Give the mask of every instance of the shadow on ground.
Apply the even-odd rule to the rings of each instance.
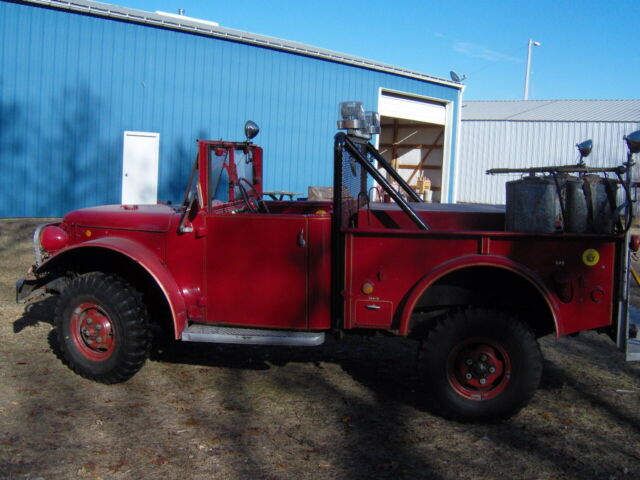
[[[33,372],[42,381],[54,381],[60,390],[49,390],[44,397],[22,376],[18,392],[24,392],[21,420],[0,439],[11,448],[40,444],[43,452],[19,462],[13,458],[12,472],[51,472],[53,467],[42,464],[44,457],[55,466],[53,478],[65,478],[61,473],[91,475],[100,469],[108,469],[112,478],[139,477],[162,474],[166,478],[181,478],[187,471],[195,478],[271,479],[328,478],[427,478],[431,479],[534,478],[561,479],[626,478],[639,460],[635,447],[640,436],[637,397],[622,397],[609,393],[618,378],[638,386],[638,369],[628,366],[598,336],[542,342],[546,358],[541,389],[530,406],[508,422],[492,425],[460,424],[432,416],[421,400],[414,360],[417,345],[412,341],[389,338],[351,337],[312,348],[266,347],[173,342],[157,331],[149,364],[133,379],[121,385],[103,386],[88,382],[65,370]],[[13,322],[14,343],[52,321],[55,298],[46,297],[26,306],[23,314]],[[30,367],[21,360],[13,368],[16,373]],[[46,452],[57,441],[56,458]],[[92,438],[95,445],[83,445],[79,438]],[[65,470],[65,464],[75,465],[76,471]],[[612,376],[593,378],[600,373]]]

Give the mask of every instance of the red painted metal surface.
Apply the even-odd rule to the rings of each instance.
[[[312,214],[308,218],[309,231],[308,240],[307,269],[308,287],[307,300],[308,328],[312,330],[322,330],[330,328],[332,311],[331,300],[331,221],[329,213]],[[326,211],[330,209],[313,208],[311,212]]]
[[[558,335],[610,325],[612,320],[612,308],[614,297],[615,241],[612,237],[570,238],[561,235],[537,236],[534,243],[531,236],[510,233],[482,232],[469,232],[465,234],[389,230],[369,232],[365,229],[351,229],[346,232],[346,261],[345,328],[365,327],[368,323],[361,323],[357,312],[361,301],[390,302],[393,306],[393,319],[384,327],[396,330],[401,334],[407,334],[412,312],[420,297],[440,278],[455,271],[476,266],[486,266],[505,269],[527,280],[543,297],[553,315]],[[558,272],[566,273],[575,293],[571,303],[562,303],[554,289],[554,275]],[[582,257],[584,250],[595,248],[601,256],[598,264],[591,267],[584,264]],[[376,288],[372,295],[363,294],[361,285],[376,280]]]
[[[186,326],[188,301],[195,302],[194,297],[184,285],[191,285],[192,277],[179,270],[171,272],[164,260],[164,239],[158,234],[120,230],[94,229],[87,227],[76,227],[68,226],[74,233],[73,237],[75,242],[55,255],[41,266],[39,270],[45,270],[53,268],[57,265],[64,265],[65,259],[78,249],[93,249],[93,254],[98,256],[103,249],[119,253],[137,263],[147,271],[162,291],[169,305],[174,323],[176,338]],[[190,258],[190,263],[198,262],[198,258]],[[176,250],[173,255],[180,255]]]
[[[536,274],[524,265],[517,264],[508,258],[484,254],[486,255],[463,255],[444,262],[424,276],[409,293],[404,309],[402,309],[399,332],[405,336],[409,330],[411,315],[420,297],[435,283],[446,275],[472,267],[489,267],[501,269],[515,274],[525,279],[537,290],[544,299],[551,313],[557,332],[561,327],[558,320],[559,315],[557,303],[554,298],[552,293]],[[482,245],[486,239],[480,238],[477,243]]]
[[[612,322],[618,237],[597,235],[534,235],[503,232],[504,215],[498,207],[416,205],[416,210],[433,228],[429,232],[420,231],[396,205],[371,203],[358,211],[358,228],[344,230],[345,260],[343,304],[332,305],[331,262],[332,255],[331,202],[268,202],[269,213],[249,213],[237,190],[240,173],[248,178],[253,188],[247,190],[252,197],[259,197],[262,191],[262,149],[246,143],[199,141],[197,206],[188,214],[181,232],[182,206],[155,205],[94,207],[69,213],[60,226],[69,236],[68,243],[41,267],[64,261],[65,255],[79,248],[107,249],[122,254],[141,265],[161,289],[171,309],[177,339],[189,322],[276,328],[323,330],[331,328],[331,316],[344,308],[344,328],[385,329],[405,336],[409,331],[411,315],[423,294],[440,278],[466,268],[482,266],[508,271],[527,281],[547,305],[559,335],[608,325]],[[213,177],[211,162],[223,159],[224,182],[219,185]],[[590,267],[585,261],[585,251],[592,249],[598,252],[598,262]],[[508,359],[495,362],[496,367],[507,368]],[[499,358],[499,348],[491,345],[495,356]],[[460,389],[470,386],[459,380]]]
[[[512,370],[510,357],[502,345],[490,339],[484,338],[473,338],[462,343],[452,350],[448,357],[447,364],[447,378],[453,389],[460,395],[471,400],[489,400],[496,397],[502,393],[510,381]]]
[[[224,324],[265,327],[304,329],[308,328],[309,313],[306,300],[308,292],[308,253],[310,248],[309,227],[306,216],[253,214],[230,215],[209,215],[206,220],[207,226],[206,272],[207,321]]]
[[[76,307],[72,313],[70,321],[70,330],[71,338],[78,351],[88,359],[94,361],[104,361],[112,355],[115,349],[117,341],[113,325],[109,316],[103,308],[98,304],[91,302],[84,302]]]
[[[116,229],[127,229],[139,231],[167,232],[169,228],[169,224],[171,217],[175,212],[170,206],[164,205],[141,205],[134,209],[129,208],[124,205],[109,205],[105,206],[93,207],[78,210],[68,213],[63,220],[67,224],[83,226],[102,227]]]

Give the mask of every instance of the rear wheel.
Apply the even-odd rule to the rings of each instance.
[[[504,312],[490,309],[471,308],[450,314],[441,319],[427,334],[421,345],[419,360],[425,388],[430,393],[436,409],[444,416],[464,421],[491,421],[505,419],[517,413],[532,397],[539,384],[542,370],[542,357],[535,338],[525,323]]]
[[[60,295],[55,312],[55,320],[59,347],[65,362],[70,368],[83,377],[99,382],[108,384],[122,382],[132,377],[143,365],[148,355],[151,343],[148,316],[140,294],[130,285],[120,278],[100,273],[91,273],[74,279]]]

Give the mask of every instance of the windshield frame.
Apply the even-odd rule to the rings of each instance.
[[[199,183],[199,152],[198,152],[193,163],[188,183],[185,192],[182,203],[183,206],[188,206],[192,197],[192,192],[195,188],[195,190],[201,205],[202,195]],[[198,183],[194,186],[194,182]]]

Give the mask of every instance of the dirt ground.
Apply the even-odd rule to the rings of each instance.
[[[640,475],[640,364],[627,363],[607,337],[589,333],[566,339],[544,338],[541,342],[545,363],[542,384],[531,404],[511,420],[496,425],[471,425],[446,421],[422,409],[415,390],[414,343],[391,339],[351,339],[309,349],[247,347],[164,343],[156,345],[146,366],[129,382],[113,386],[97,385],[74,374],[58,360],[50,344],[52,303],[49,298],[26,307],[15,304],[15,283],[33,261],[30,236],[37,221],[16,219],[0,221],[0,480],[101,479],[387,479],[637,479]]]

